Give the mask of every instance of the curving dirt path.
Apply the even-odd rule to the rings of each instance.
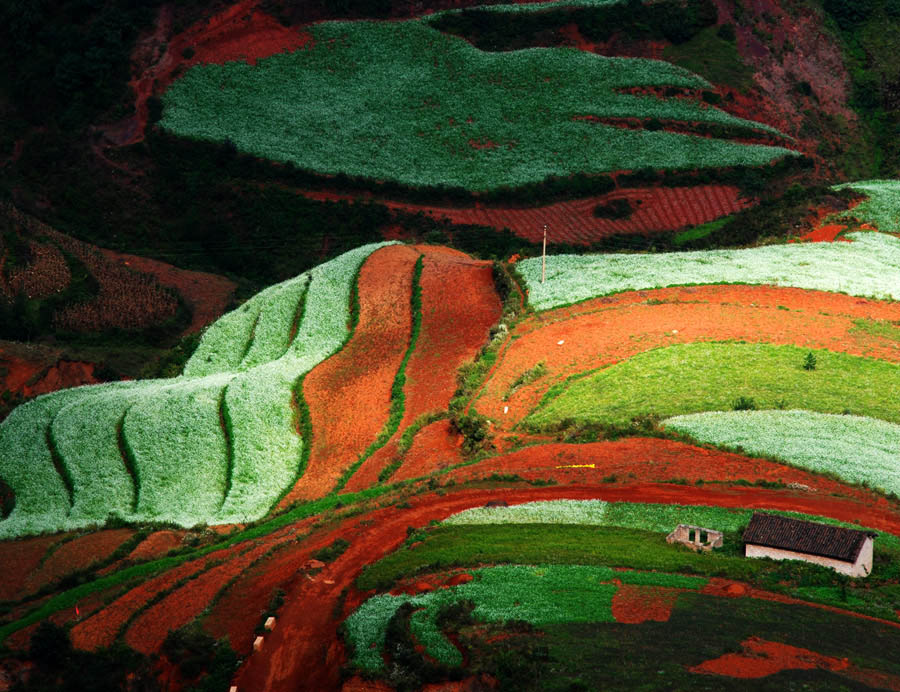
[[[313,369],[304,379],[303,394],[309,408],[312,426],[312,444],[307,468],[292,490],[283,499],[280,506],[284,507],[298,500],[320,498],[333,490],[342,473],[351,466],[377,437],[388,418],[393,381],[408,346],[412,321],[410,300],[413,270],[420,253],[411,247],[396,245],[376,250],[364,263],[359,274],[358,289],[360,307],[359,322],[351,339],[343,349]]]
[[[250,656],[239,671],[234,682],[240,689],[280,691],[311,690],[321,692],[340,689],[340,667],[344,660],[343,646],[337,638],[338,621],[365,596],[352,592],[353,583],[362,568],[399,547],[407,537],[407,526],[417,527],[500,497],[510,503],[555,499],[599,499],[614,501],[696,504],[800,511],[859,523],[900,535],[900,515],[886,507],[867,506],[851,500],[755,488],[700,488],[677,485],[640,484],[621,488],[582,486],[498,490],[466,489],[441,495],[431,494],[415,497],[408,508],[399,509],[392,507],[377,510],[365,516],[348,519],[332,531],[314,540],[315,545],[326,545],[339,536],[351,536],[351,544],[347,551],[319,575],[315,581],[301,580],[288,594],[274,631],[267,635],[261,651]]]
[[[861,502],[885,502],[869,491],[784,464],[723,451],[703,448],[667,439],[636,437],[619,440],[583,444],[555,443],[536,445],[456,469],[448,474],[447,478],[460,482],[483,479],[495,474],[520,476],[528,480],[554,480],[560,484],[627,484],[676,480],[682,483],[731,482],[738,481],[795,484],[797,488],[812,494],[833,494],[854,498]],[[427,468],[418,475],[425,475]]]
[[[363,490],[376,483],[381,470],[399,456],[398,443],[403,432],[419,415],[446,410],[456,388],[456,370],[465,362],[473,359],[487,340],[490,327],[500,318],[501,304],[495,290],[490,262],[474,260],[465,254],[449,248],[434,246],[413,246],[425,256],[420,282],[422,295],[422,322],[416,345],[406,367],[405,404],[404,415],[397,432],[387,444],[364,463],[347,485],[347,491]]]
[[[650,349],[700,341],[738,340],[818,348],[900,362],[900,343],[858,328],[857,319],[900,320],[900,304],[861,299],[847,295],[767,286],[726,285],[671,288],[624,293],[534,315],[520,323],[511,333],[516,338],[501,355],[474,408],[495,420],[499,429],[509,430],[531,412],[551,385],[572,374],[616,363]],[[504,402],[516,379],[542,361],[547,373],[532,384],[521,386]]]

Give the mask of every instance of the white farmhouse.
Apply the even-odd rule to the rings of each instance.
[[[874,533],[755,512],[743,536],[746,557],[760,558],[767,557],[778,560],[788,559],[801,560],[828,567],[852,577],[866,577],[872,571]]]

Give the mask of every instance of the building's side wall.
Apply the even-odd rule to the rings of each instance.
[[[854,577],[868,575],[863,569],[861,560],[858,560],[856,564],[830,558],[751,544],[747,544],[745,552],[746,557],[757,558],[768,557],[777,560],[800,560],[831,568],[839,572]],[[862,559],[865,550],[865,546],[859,555]],[[871,570],[871,556],[868,568]]]
[[[868,576],[871,572],[873,564],[873,551],[874,541],[871,537],[867,537],[858,557],[856,562],[853,566],[855,573],[851,576]]]

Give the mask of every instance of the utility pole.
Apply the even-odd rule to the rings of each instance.
[[[543,284],[545,281],[546,257],[547,231],[547,224],[543,224],[543,240],[542,263],[542,276],[541,283]]]

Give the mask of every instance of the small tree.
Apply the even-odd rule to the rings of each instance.
[[[803,365],[803,369],[808,371],[815,370],[817,363],[815,355],[810,351],[806,356]]]

